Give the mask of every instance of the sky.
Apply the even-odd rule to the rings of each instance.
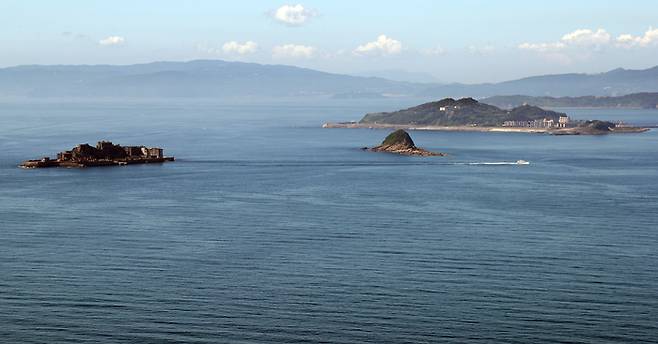
[[[399,74],[420,73],[442,82],[494,82],[534,75],[575,72],[596,73],[618,68],[641,69],[658,65],[658,0],[610,1],[551,1],[477,0],[445,1],[437,0],[373,1],[311,0],[307,1],[125,0],[0,0],[0,67],[30,64],[125,64],[202,59],[215,59],[272,64],[286,64],[332,72],[352,74],[376,74],[382,71]]]

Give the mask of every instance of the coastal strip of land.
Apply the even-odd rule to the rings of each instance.
[[[583,135],[602,134],[602,132],[596,131],[591,131],[586,128],[581,128],[577,127],[571,128],[536,128],[514,127],[490,126],[463,125],[459,126],[443,126],[421,125],[421,126],[409,124],[382,124],[370,123],[348,122],[327,122],[322,125],[323,128],[375,129],[391,129],[438,131],[469,132],[493,132],[516,133],[531,133],[561,135]],[[610,129],[609,133],[639,133],[648,131],[650,128],[632,127],[618,127]]]

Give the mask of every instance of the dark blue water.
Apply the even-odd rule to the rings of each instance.
[[[4,103],[0,112],[0,342],[15,343],[290,343],[294,342],[371,343],[467,342],[536,343],[575,342],[588,343],[655,342],[658,328],[658,131],[634,135],[553,137],[548,135],[412,132],[418,146],[451,154],[445,158],[416,158],[364,152],[357,147],[377,144],[387,133],[379,130],[320,129],[322,121],[358,119],[362,113],[398,107],[391,104],[316,104],[226,105],[207,103],[126,103]],[[179,160],[169,164],[104,168],[23,170],[15,167],[21,160],[48,154],[102,138],[125,144],[161,145]],[[631,116],[646,122],[658,122],[658,112],[639,110],[621,113],[600,111],[602,116]],[[530,166],[475,165],[469,163],[517,161],[530,160]]]

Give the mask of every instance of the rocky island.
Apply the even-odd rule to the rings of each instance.
[[[564,113],[546,110],[536,106],[523,105],[507,110],[479,102],[472,98],[463,98],[458,100],[447,98],[436,102],[431,102],[398,111],[366,114],[359,122],[325,123],[322,127],[329,128],[382,128],[428,130],[458,131],[513,132],[544,133],[562,135],[588,135],[618,133],[634,133],[647,131],[647,128],[641,128],[601,121],[573,121]]]
[[[174,157],[165,157],[163,153],[163,149],[158,147],[132,146],[121,146],[108,141],[99,141],[95,147],[88,144],[80,144],[68,151],[64,151],[57,154],[57,158],[44,157],[37,160],[28,160],[21,163],[18,167],[25,168],[36,168],[59,167],[79,168],[101,166],[117,166],[133,164],[156,163],[161,163],[169,161],[175,161]]]
[[[364,150],[375,152],[384,152],[412,156],[444,156],[447,154],[428,151],[421,148],[416,147],[409,134],[404,130],[398,129],[387,136],[384,140],[381,145],[370,148],[365,147]]]

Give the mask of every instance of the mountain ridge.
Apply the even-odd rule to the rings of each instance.
[[[570,97],[538,97],[521,95],[495,96],[481,99],[483,102],[503,108],[509,108],[518,106],[524,104],[530,104],[538,106],[551,107],[586,107],[615,108],[638,108],[653,109],[658,108],[658,92],[643,92],[614,97],[608,96],[592,96]]]
[[[639,70],[618,68],[607,72],[594,74],[574,73],[533,76],[495,83],[467,84],[456,83],[440,84],[397,81],[376,77],[366,77],[320,71],[312,69],[280,64],[264,64],[218,60],[192,60],[183,62],[163,61],[126,65],[93,64],[81,65],[24,65],[0,68],[0,97],[24,97],[28,98],[67,97],[85,98],[92,97],[143,98],[154,97],[209,98],[240,97],[305,97],[312,96],[346,98],[372,98],[403,97],[438,98],[449,97],[460,98],[466,96],[481,98],[499,95],[560,96],[610,96],[644,92],[658,92],[658,66]]]

